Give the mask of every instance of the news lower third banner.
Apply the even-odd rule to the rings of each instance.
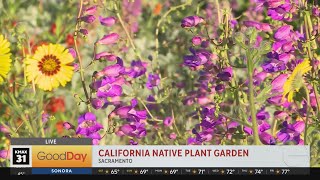
[[[250,168],[262,168],[263,172],[270,171],[276,173],[284,169],[293,168],[310,168],[310,151],[309,146],[203,146],[194,145],[190,146],[164,146],[160,145],[148,146],[123,146],[119,145],[115,146],[93,146],[90,139],[78,139],[64,138],[56,139],[34,138],[12,138],[10,147],[11,155],[10,164],[13,174],[23,173],[32,174],[108,174],[124,172],[129,173],[136,173],[137,169],[146,168],[151,168],[149,172],[157,173],[159,169],[163,169],[162,173],[169,172],[164,169],[172,168],[182,173],[188,168],[192,173],[192,168],[202,168],[208,172],[228,172],[225,170],[232,168],[238,172],[251,172]],[[119,171],[111,171],[115,169]]]

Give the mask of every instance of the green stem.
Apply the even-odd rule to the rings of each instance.
[[[308,42],[307,43],[307,52],[310,62],[313,63],[313,58],[312,49],[310,43],[312,43],[308,41],[309,39],[310,41],[311,35],[312,27],[310,14],[308,12],[304,13],[304,22],[306,33],[305,31],[306,36]],[[317,107],[316,113],[318,118],[319,120],[320,118],[320,105],[319,98],[318,100],[319,94],[317,88],[317,86],[313,81],[312,86],[314,91]],[[317,78],[316,77],[316,70],[314,65],[312,63],[312,72],[311,74],[313,79]]]
[[[80,26],[81,21],[80,23],[78,20],[77,21],[75,29],[74,42],[75,48],[77,55],[79,63],[79,69],[81,80],[82,85],[86,98],[86,102],[87,108],[89,112],[91,111],[90,100],[89,93],[88,93],[86,85],[84,76],[84,72],[83,65],[80,53],[78,49],[77,41],[78,33]],[[83,0],[81,0],[80,3],[80,7],[77,19],[80,18],[82,10],[83,4]]]
[[[254,63],[253,61],[254,59],[250,56],[248,50],[247,53],[248,67],[249,85],[249,104],[251,116],[253,133],[254,140],[254,144],[259,146],[260,142],[258,131],[258,126],[256,116],[256,111],[254,99],[254,93],[253,76]]]
[[[130,43],[130,44],[136,55],[141,61],[142,59],[142,58],[140,54],[139,54],[135,45],[129,33],[129,32],[126,27],[123,20],[122,19],[121,15],[120,14],[116,3],[114,3],[114,8],[117,13],[116,14],[117,18],[118,18],[121,25],[123,29],[124,30],[127,37]]]
[[[170,8],[159,20],[156,26],[155,39],[155,51],[154,60],[154,64],[159,68],[158,58],[159,50],[159,32],[160,26],[162,23],[171,12],[175,11],[180,8],[185,8],[183,7],[191,5],[192,1],[193,0],[187,0],[187,2],[183,4],[177,6],[171,7]]]
[[[305,93],[306,93],[307,105],[307,113],[305,122],[305,126],[304,139],[304,145],[307,145],[307,133],[308,125],[310,110],[311,105],[310,107],[310,101],[309,92],[308,88],[304,85]]]
[[[143,101],[142,99],[138,98],[138,99],[144,107],[152,119],[152,120],[162,122],[162,120],[160,120],[154,117],[146,105]]]

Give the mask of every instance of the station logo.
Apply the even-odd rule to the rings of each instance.
[[[32,167],[91,167],[92,163],[92,154],[91,156],[92,147],[90,146],[77,146],[63,145],[61,146],[33,146],[32,149]]]

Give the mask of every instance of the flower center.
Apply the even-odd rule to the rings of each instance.
[[[82,123],[81,123],[80,127],[83,128],[87,128],[95,125],[96,124],[95,121],[91,120],[87,120],[85,121]]]
[[[52,55],[45,55],[41,60],[40,62],[39,60],[38,66],[41,72],[46,75],[49,76],[51,76],[57,74],[59,72],[61,65],[60,67],[60,62],[58,58],[56,56]]]

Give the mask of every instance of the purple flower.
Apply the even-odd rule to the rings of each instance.
[[[219,84],[215,87],[215,91],[219,93],[221,93],[225,90],[225,86],[223,84]]]
[[[65,122],[64,121],[63,126],[66,130],[75,129],[74,125],[72,125],[72,124],[68,122]]]
[[[319,17],[320,16],[320,12],[319,7],[316,6],[312,8],[312,14],[317,17]]]
[[[9,157],[10,153],[9,150],[0,150],[0,158],[3,159],[9,159],[10,155]]]
[[[104,18],[101,16],[99,16],[99,20],[102,26],[103,25],[109,27],[115,24],[116,22],[116,18],[112,16]]]
[[[117,83],[116,78],[112,77],[104,77],[103,79],[95,82],[92,86],[97,92],[97,97],[100,98],[112,97],[119,96],[122,94],[122,87],[118,84]]]
[[[97,7],[96,6],[92,6],[92,7],[86,9],[85,12],[86,14],[90,14],[91,15],[95,13],[97,9]]]
[[[149,74],[148,79],[146,85],[146,86],[148,89],[152,89],[154,87],[158,86],[158,85],[160,82],[160,78],[158,74]]]
[[[263,133],[259,134],[259,137],[261,142],[266,145],[275,145],[276,143],[276,141],[274,137],[268,133],[266,132],[261,132]]]
[[[245,21],[243,22],[245,26],[250,27],[254,27],[258,30],[267,32],[271,31],[271,27],[270,25],[266,23],[262,23],[253,21]]]
[[[173,140],[175,140],[177,136],[175,133],[170,133],[169,138]]]
[[[210,43],[207,39],[206,41],[202,41],[201,46],[202,48],[206,48],[209,47]]]
[[[285,63],[283,61],[275,60],[277,59],[273,59],[265,62],[261,65],[264,71],[270,73],[282,71],[286,69]]]
[[[133,60],[131,63],[131,68],[129,73],[128,74],[130,77],[135,78],[136,78],[145,74],[146,72],[147,63],[145,62],[140,61],[142,60],[136,60],[138,61]]]
[[[199,36],[194,36],[192,39],[192,41],[193,45],[197,46],[201,44],[202,40],[203,39]]]
[[[217,77],[222,81],[230,81],[233,75],[233,72],[232,67],[228,67],[226,68],[220,73],[218,73]]]
[[[78,31],[84,35],[85,36],[89,34],[87,33],[89,33],[87,29],[81,29]]]
[[[136,107],[138,103],[136,99],[132,99],[131,102],[131,106],[121,106],[117,107],[114,111],[116,115],[117,115],[121,118],[127,119],[128,121],[141,122],[139,121],[143,120],[147,119],[147,111],[145,110],[135,110],[135,106]]]
[[[98,41],[96,42],[99,44],[107,45],[116,43],[118,40],[120,36],[118,35],[120,34],[115,33],[111,33],[107,35],[106,35]]]
[[[166,117],[164,121],[163,122],[164,126],[168,126],[166,127],[172,126],[172,125],[174,121],[175,120],[171,117]]]
[[[262,71],[263,72],[257,73],[254,75],[254,84],[255,86],[259,86],[264,80],[267,76],[267,73]]]
[[[197,26],[199,24],[204,22],[204,19],[202,17],[196,16],[190,16],[183,18],[181,22],[181,27],[184,28],[189,28]]]
[[[145,125],[144,123],[140,123],[136,122],[138,123],[126,124],[120,127],[120,129],[122,132],[124,134],[128,136],[135,137],[139,139],[140,139],[145,136],[146,136],[146,132]]]
[[[283,86],[287,79],[289,75],[287,74],[281,74],[275,78],[271,83],[272,87],[272,91],[270,92],[275,93],[282,93],[283,91]]]
[[[82,22],[83,21],[87,23],[91,23],[96,19],[95,16],[91,15],[87,15],[85,16],[84,16],[80,18]]]
[[[113,61],[117,60],[117,56],[113,54],[111,54],[107,52],[102,52],[95,55],[95,57],[96,60],[104,60]]]
[[[45,123],[47,122],[49,118],[49,114],[47,113],[42,113],[42,122]]]
[[[123,8],[129,15],[130,13],[130,15],[135,17],[140,15],[142,11],[141,8],[142,10],[141,6],[142,6],[141,0],[136,0],[132,2],[131,1],[123,0],[122,6],[125,8]]]
[[[295,144],[299,144],[300,142],[300,134],[304,131],[305,127],[305,125],[303,121],[296,121],[296,122],[292,124],[288,124],[287,120],[282,123],[283,128],[278,132],[277,136],[278,140],[283,141],[281,142],[285,143],[288,141],[293,141],[297,143]]]
[[[149,110],[152,110],[157,108],[157,107],[156,103],[155,105],[156,101],[154,97],[155,96],[149,95],[146,100],[148,101],[146,102],[151,102],[146,104],[148,105],[146,105]]]
[[[138,142],[137,142],[132,139],[129,140],[130,145],[138,145]]]
[[[91,135],[97,132],[102,129],[103,129],[103,126],[99,123],[97,122],[96,117],[93,113],[89,112],[82,114],[78,119],[78,126],[76,132],[76,134],[79,134],[87,136]]]
[[[96,109],[100,109],[104,107],[105,108],[108,104],[104,98],[92,98],[90,102],[91,102],[93,108]]]
[[[264,110],[266,109],[265,108],[261,108],[257,113],[256,116],[257,120],[266,120],[270,118],[270,116],[268,112]]]
[[[76,58],[77,56],[76,52],[73,48],[69,48],[68,50],[70,54],[71,54],[73,58]]]
[[[9,128],[8,130],[5,126],[1,125],[0,126],[0,132],[5,133],[3,134],[7,134],[10,133]]]
[[[111,77],[115,77],[119,76],[119,75],[124,73],[124,67],[118,64],[113,64],[115,65],[111,65],[106,67],[101,71],[96,74],[96,76],[97,78],[105,76]]]
[[[278,29],[277,30],[274,35],[274,38],[277,40],[284,40],[288,38],[289,36],[290,38],[290,35],[292,27],[290,25],[287,25],[283,26]]]
[[[196,67],[204,64],[208,62],[211,58],[213,55],[207,51],[203,49],[196,50],[192,49],[189,50],[194,54],[192,55],[190,55],[184,56],[184,65],[191,67]]]

